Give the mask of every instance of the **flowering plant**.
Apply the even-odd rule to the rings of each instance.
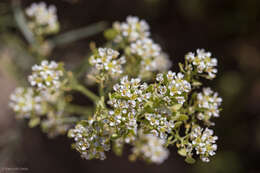
[[[214,125],[212,119],[219,116],[222,99],[208,87],[204,88],[200,78],[215,79],[217,72],[217,59],[203,49],[199,49],[194,53],[188,53],[184,59],[184,63],[179,63],[179,72],[170,71],[171,63],[168,55],[162,51],[160,45],[154,42],[150,36],[149,26],[144,20],[140,20],[136,17],[128,16],[126,22],[115,22],[112,28],[106,30],[104,34],[107,40],[106,45],[98,48],[92,43],[91,47],[92,52],[88,60],[90,67],[86,79],[88,84],[95,84],[99,88],[97,93],[93,92],[81,83],[77,74],[65,69],[63,64],[44,59],[39,64],[32,67],[32,73],[28,78],[30,87],[18,87],[10,97],[10,106],[16,113],[18,118],[29,119],[29,127],[39,126],[51,137],[67,134],[75,142],[71,145],[86,159],[105,159],[107,151],[113,150],[115,154],[121,155],[125,145],[132,145],[132,153],[128,158],[133,161],[140,158],[148,162],[160,164],[169,156],[168,146],[176,146],[180,155],[184,157],[186,162],[195,163],[194,155],[198,155],[202,161],[209,162],[211,156],[215,155],[217,148],[216,142],[218,138],[209,127]],[[44,3],[38,3],[25,10],[29,19],[28,26],[37,37],[44,41],[44,35],[54,33],[58,31],[59,26],[56,14],[56,8],[52,6],[48,8]],[[94,106],[82,106],[74,104],[72,91],[80,92],[93,102]]]

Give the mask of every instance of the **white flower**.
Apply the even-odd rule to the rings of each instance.
[[[41,104],[43,100],[41,97],[42,96],[37,96],[32,88],[25,88],[19,87],[14,90],[14,91],[10,96],[10,101],[9,105],[17,114],[19,119],[20,118],[29,118],[34,115],[37,115],[42,114],[42,104]]]
[[[57,63],[53,61],[49,62],[45,60],[43,61],[42,61],[40,65],[34,65],[32,68],[32,75],[29,76],[28,79],[31,85],[37,87],[38,90],[47,91],[53,91],[58,90],[61,86],[62,82],[62,78],[64,74],[63,64],[57,64]]]
[[[186,92],[186,93],[190,92],[191,88],[191,86],[189,82],[185,80],[184,79],[184,75],[181,73],[179,73],[177,74],[170,71],[169,71],[167,75],[167,77],[169,84],[168,88],[170,91],[170,96],[172,96],[181,95],[181,94]]]
[[[141,59],[141,63],[142,71],[158,71],[163,72],[167,70],[171,65],[167,55],[166,54],[161,52],[161,47],[157,44],[154,43],[152,39],[148,38],[144,38],[142,39],[137,41],[130,44],[130,50],[132,54],[136,55]]]
[[[167,54],[165,53],[161,53],[160,55],[155,57],[153,61],[151,63],[151,70],[153,71],[164,72],[170,69],[170,68],[172,64]]]
[[[197,127],[193,129],[190,135],[190,139],[192,142],[192,147],[195,148],[196,152],[196,154],[200,155],[201,160],[204,162],[208,162],[210,161],[209,156],[211,156],[215,155],[215,151],[217,150],[216,140],[219,138],[217,136],[213,136],[213,130],[206,128],[204,131],[201,127]]]
[[[119,54],[119,52],[110,48],[99,48],[97,54],[98,55],[92,55],[90,58],[90,64],[94,66],[100,73],[102,72],[106,72],[112,77],[116,77],[121,74],[123,73],[122,66],[126,62],[125,57],[118,58]]]
[[[59,29],[59,25],[57,17],[57,11],[55,6],[54,5],[50,5],[48,8],[47,5],[43,2],[39,2],[41,3],[34,3],[29,7],[25,10],[26,14],[30,19],[30,21],[28,24],[31,29],[38,35],[47,34],[51,34],[57,32]]]
[[[162,73],[158,73],[156,76],[156,80],[161,83],[164,81],[163,74]]]
[[[205,50],[203,49],[197,49],[197,55],[194,54],[196,53],[189,52],[185,57],[187,61],[193,63],[191,64],[197,67],[197,72],[200,73],[207,73],[207,77],[208,79],[212,79],[216,77],[217,70],[216,68],[217,64],[217,60],[218,59],[210,57],[212,56],[210,52],[205,52]]]
[[[47,119],[44,119],[41,123],[41,127],[43,131],[43,132],[47,133],[50,138],[57,137],[55,136],[61,135],[65,135],[69,129],[72,125],[72,124],[73,123],[64,121],[65,119],[64,112],[62,111],[49,111],[47,114]],[[68,118],[70,117],[65,117]]]
[[[114,98],[109,100],[108,103],[112,108],[113,106],[114,110],[109,112],[109,117],[111,124],[109,125],[115,127],[116,131],[126,131],[127,135],[125,139],[124,139],[126,143],[132,142],[137,134],[137,117],[143,108],[143,105],[146,99],[147,101],[151,96],[151,94],[146,92],[147,87],[146,83],[141,84],[141,79],[137,78],[134,78],[130,80],[129,81],[128,76],[123,76],[125,77],[122,77],[119,84],[114,85],[113,89],[114,89],[116,95],[122,97],[122,99],[120,98]]]
[[[109,138],[107,132],[103,129],[101,130],[102,126],[99,126],[95,125],[94,121],[90,120],[85,124],[87,125],[77,124],[75,128],[70,130],[68,134],[69,138],[74,138],[75,144],[74,142],[73,146],[77,151],[81,153],[81,157],[87,159],[87,160],[95,158],[98,159],[103,160],[106,158],[105,151],[109,151],[110,149],[110,143]]]
[[[139,18],[137,17],[132,16],[128,16],[126,20],[126,22],[121,22],[123,23],[116,22],[113,24],[113,28],[119,33],[116,37],[114,41],[116,42],[120,42],[124,40],[128,41],[129,42],[133,42],[138,40],[144,38],[148,37],[150,34],[149,29],[149,25],[143,20],[139,20]]]
[[[168,132],[170,133],[174,127],[174,124],[172,120],[167,120],[167,118],[166,117],[161,115],[162,114],[158,114],[146,113],[145,115],[145,119],[147,119],[149,123],[149,128],[152,128],[157,131],[158,135],[158,137],[163,138],[161,139],[166,139],[167,137],[166,132]]]
[[[198,107],[203,109],[203,111],[202,109],[198,115],[198,119],[208,121],[212,116],[215,117],[219,117],[219,112],[220,112],[219,108],[222,102],[222,98],[218,97],[218,93],[215,92],[215,93],[209,88],[203,88],[203,92],[202,93],[198,93],[197,97]]]
[[[162,163],[168,158],[169,152],[163,145],[165,144],[165,141],[156,136],[155,136],[152,134],[147,134],[139,133],[140,137],[139,141],[136,142],[133,149],[132,148],[133,155],[143,157],[144,159],[157,164],[161,164]]]
[[[158,56],[161,54],[161,47],[157,44],[154,43],[152,39],[148,38],[145,38],[143,39],[135,41],[137,42],[131,43],[130,47],[131,53],[136,54],[144,59],[145,59]]]

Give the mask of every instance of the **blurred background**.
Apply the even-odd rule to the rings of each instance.
[[[18,84],[18,80],[13,77],[12,73],[17,69],[13,68],[18,64],[23,67],[22,71],[26,74],[30,70],[33,55],[25,51],[26,41],[17,26],[11,0],[0,0],[0,7],[0,145],[0,168],[10,167],[15,168],[28,168],[22,172],[45,173],[54,173],[60,172],[65,173],[78,172],[91,173],[108,172],[119,173],[123,172],[148,173],[156,172],[165,173],[171,172],[194,173],[260,173],[259,157],[260,153],[260,0],[140,0],[43,0],[48,4],[56,5],[61,26],[61,34],[71,30],[87,26],[96,22],[104,21],[111,25],[115,20],[124,21],[127,15],[134,15],[146,20],[150,25],[153,39],[161,45],[164,51],[169,54],[174,65],[172,70],[177,70],[176,66],[179,61],[183,61],[183,57],[187,52],[202,48],[212,52],[219,62],[219,73],[216,80],[208,82],[207,85],[215,89],[223,98],[223,110],[220,118],[216,119],[215,133],[219,136],[218,145],[218,152],[209,164],[198,162],[193,165],[187,165],[182,157],[178,155],[173,146],[169,159],[159,166],[147,164],[141,161],[133,163],[128,161],[129,148],[125,150],[123,157],[117,157],[110,152],[106,161],[87,161],[80,158],[78,153],[70,148],[70,140],[65,137],[50,139],[37,128],[30,129],[25,122],[16,121],[13,113],[8,107],[9,95]],[[52,59],[65,61],[69,68],[84,59],[88,51],[90,41],[94,41],[99,45],[106,41],[101,33],[67,44],[63,44],[54,48],[50,54]],[[33,2],[39,1],[26,0],[20,1],[22,9],[28,6]],[[18,79],[25,78],[24,74],[19,74]],[[0,169],[0,173],[5,170]]]

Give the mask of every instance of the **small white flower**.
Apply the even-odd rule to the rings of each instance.
[[[151,70],[154,71],[164,72],[170,69],[170,68],[172,64],[167,54],[165,53],[161,53],[160,55],[155,57],[153,61],[151,63]]]
[[[10,96],[10,101],[9,105],[17,114],[19,119],[20,118],[29,118],[34,115],[38,115],[42,114],[42,102],[43,100],[41,96],[36,95],[33,89],[31,88],[25,88],[19,87],[14,90],[14,91]]]
[[[142,20],[139,20],[139,18],[134,16],[128,16],[126,20],[126,22],[121,22],[123,23],[116,22],[113,24],[113,28],[119,33],[116,37],[114,41],[116,42],[120,42],[124,40],[128,41],[129,42],[133,42],[138,40],[144,38],[148,37],[150,34],[149,30],[149,26],[146,21]]]
[[[153,128],[154,131],[155,129],[158,133],[160,138],[165,139],[167,138],[166,132],[168,132],[170,133],[174,127],[174,124],[172,120],[167,120],[167,118],[166,117],[161,115],[162,114],[157,114],[147,113],[146,112],[145,117],[148,120],[149,124],[149,128]]]
[[[171,65],[171,63],[167,55],[161,51],[161,47],[158,44],[154,43],[152,39],[148,38],[144,38],[140,40],[138,40],[130,44],[130,52],[135,55],[139,57],[141,60],[140,64],[141,64],[142,69],[141,70],[141,75],[142,77],[142,73],[156,71],[163,72],[169,69]]]
[[[79,152],[81,153],[81,157],[87,159],[87,160],[95,158],[96,159],[104,160],[106,158],[105,153],[105,151],[109,151],[110,149],[110,145],[109,138],[107,133],[103,128],[103,132],[99,129],[103,127],[101,126],[99,127],[93,126],[93,121],[89,120],[86,125],[83,126],[82,124],[77,124],[75,128],[70,130],[68,134],[69,138],[74,138],[75,143],[74,144],[75,149]]]
[[[163,74],[162,73],[158,73],[156,77],[156,80],[159,82],[163,82],[164,81]]]
[[[170,70],[167,75],[168,80],[169,84],[168,88],[170,91],[170,95],[173,96],[177,95],[181,95],[181,94],[186,92],[186,93],[190,92],[191,88],[191,86],[189,82],[183,79],[184,77],[185,76],[181,73],[178,73],[176,76],[176,74],[171,72]]]
[[[144,134],[141,132],[139,132],[139,137],[140,137],[139,141],[137,141],[132,150],[133,154],[134,155],[142,157],[146,160],[147,160],[154,163],[159,164],[163,163],[168,157],[169,155],[169,151],[163,146],[165,143],[165,141],[156,136],[155,136],[152,134]]]
[[[204,109],[197,115],[198,119],[206,121],[210,121],[208,120],[212,117],[219,117],[219,112],[220,112],[219,108],[222,102],[222,98],[218,97],[218,93],[214,93],[210,88],[203,88],[203,92],[202,93],[198,93],[197,97],[198,107]]]
[[[53,61],[49,62],[47,60],[43,60],[40,65],[34,65],[32,68],[32,74],[28,77],[29,83],[30,81],[31,86],[35,87],[39,90],[44,91],[54,91],[58,90],[61,86],[62,82],[62,78],[64,74],[63,64],[57,64],[57,63]]]
[[[131,43],[130,47],[131,53],[136,54],[144,59],[146,59],[159,56],[161,53],[161,47],[157,44],[154,43],[152,39],[148,38],[143,38],[145,39],[139,40],[135,41],[137,42]]]
[[[192,147],[195,148],[196,152],[196,154],[200,155],[201,160],[204,162],[208,162],[210,161],[209,156],[211,156],[215,155],[215,151],[217,150],[216,140],[219,138],[217,136],[213,136],[213,130],[206,128],[204,131],[201,127],[197,127],[193,129],[190,135],[190,138],[192,142]]]
[[[30,20],[28,24],[31,29],[38,35],[51,34],[57,32],[59,29],[59,25],[57,17],[57,11],[55,6],[54,5],[50,5],[48,8],[44,1],[39,3],[34,3],[29,7],[25,10],[26,14],[29,18]]]
[[[123,73],[122,65],[126,63],[126,60],[124,56],[120,58],[118,58],[119,54],[119,52],[110,48],[99,48],[98,51],[97,55],[92,55],[90,58],[90,64],[94,66],[99,72],[99,73],[106,72],[112,77],[114,78]]]
[[[197,49],[197,55],[195,55],[195,53],[190,52],[185,56],[186,60],[192,64],[193,65],[197,67],[197,72],[200,73],[207,73],[207,77],[208,79],[212,79],[216,77],[217,70],[216,68],[217,64],[217,60],[218,59],[210,57],[212,56],[210,52],[205,52],[205,50],[203,49]]]

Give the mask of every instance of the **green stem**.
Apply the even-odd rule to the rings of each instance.
[[[100,97],[104,96],[104,81],[102,79],[99,86],[99,93]]]
[[[61,34],[50,40],[49,40],[53,45],[54,46],[62,45],[76,41],[84,38],[92,36],[101,32],[104,31],[107,26],[107,23],[103,21],[97,23],[89,25],[89,26],[75,30],[67,32],[68,33]]]
[[[85,115],[90,116],[92,112],[92,109],[89,107],[85,107],[77,105],[67,104],[65,108],[66,111],[70,113],[82,114]]]
[[[79,84],[75,85],[72,89],[73,89],[82,93],[89,98],[95,103],[99,101],[99,97],[94,94],[94,93],[83,86]]]
[[[64,123],[75,123],[81,120],[79,118],[71,117],[65,117],[67,118],[63,118],[62,121]]]
[[[29,29],[24,15],[21,8],[21,2],[18,0],[13,0],[12,3],[13,10],[14,14],[14,18],[18,26],[18,27],[24,36],[27,41],[30,45],[34,46],[38,45],[38,44],[33,34],[30,29]]]

